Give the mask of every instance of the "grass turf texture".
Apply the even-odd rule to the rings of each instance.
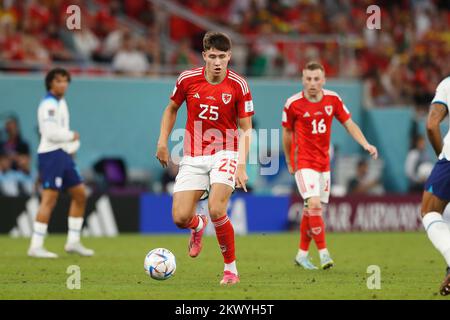
[[[0,299],[197,299],[436,299],[448,299],[437,295],[439,284],[444,277],[445,265],[444,260],[432,246],[424,233],[369,233],[327,234],[329,249],[336,264],[333,269],[308,271],[294,265],[293,260],[297,250],[298,233],[256,234],[236,238],[238,266],[242,282],[234,287],[219,287],[223,267],[222,260],[215,237],[205,237],[203,251],[199,257],[192,259],[187,254],[188,235],[145,236],[132,234],[122,235],[116,238],[84,238],[85,245],[96,250],[96,255],[90,259],[66,254],[63,250],[65,235],[49,235],[46,240],[46,248],[61,255],[57,260],[32,259],[26,256],[29,239],[14,239],[4,236],[0,237]],[[142,268],[146,252],[157,247],[166,247],[174,253],[177,260],[177,270],[173,277],[165,281],[156,281],[147,276]],[[70,275],[65,272],[70,265],[79,265],[81,269],[81,290],[68,290],[65,283]],[[381,270],[381,290],[371,290],[367,289],[368,265],[378,265]],[[319,263],[317,252],[314,248],[311,252],[315,265]]]

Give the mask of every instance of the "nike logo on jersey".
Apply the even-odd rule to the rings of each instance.
[[[198,93],[197,92],[194,96],[194,98],[200,99],[200,97]]]
[[[307,112],[303,115],[303,119],[304,118],[310,117],[310,116],[309,112]]]

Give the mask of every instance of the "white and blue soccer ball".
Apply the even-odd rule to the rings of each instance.
[[[171,277],[175,273],[176,267],[176,260],[174,254],[170,250],[163,248],[157,248],[150,251],[146,256],[144,262],[144,268],[146,273],[152,278],[156,280],[165,280]]]

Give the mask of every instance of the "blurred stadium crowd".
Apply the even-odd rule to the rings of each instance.
[[[438,82],[450,72],[450,2],[445,0],[411,0],[389,1],[351,0],[171,0],[196,16],[234,31],[242,37],[243,43],[235,43],[233,62],[239,71],[248,76],[266,76],[295,77],[306,60],[320,60],[325,66],[328,77],[353,78],[363,79],[366,87],[364,102],[366,107],[405,105],[427,106]],[[105,74],[117,73],[132,76],[175,74],[181,70],[201,63],[201,38],[206,30],[194,22],[159,9],[157,2],[142,0],[30,0],[26,1],[0,0],[0,71],[24,71],[47,70],[52,63],[70,63],[72,73]],[[81,8],[81,30],[68,31],[66,27],[67,7],[74,4]],[[381,7],[381,30],[371,30],[366,27],[367,7],[375,3]]]
[[[18,119],[12,116],[5,119],[3,130],[0,130],[0,195],[9,196],[15,196],[28,195],[32,194],[35,189],[36,178],[31,169],[31,161],[30,148],[28,142],[22,138],[20,131]]]
[[[153,77],[176,74],[185,69],[201,64],[202,38],[207,26],[215,26],[232,34],[233,46],[232,68],[246,76],[257,77],[298,78],[305,61],[318,60],[324,65],[329,78],[361,80],[364,85],[363,106],[367,108],[390,106],[415,106],[418,116],[425,115],[439,80],[450,74],[450,0],[401,0],[397,1],[345,0],[170,0],[0,0],[0,72],[15,73],[45,72],[56,65],[64,66],[73,74],[108,76],[120,76]],[[18,187],[0,187],[0,193],[9,194],[29,193],[35,180],[29,172],[30,152],[11,131],[9,120],[5,124],[6,135],[0,138],[0,185],[11,179]],[[70,4],[81,7],[81,30],[68,30],[66,26],[67,8]],[[381,30],[367,29],[367,7],[374,3],[381,8]],[[417,152],[409,159],[408,168],[418,167],[416,159],[427,163],[422,149],[411,148]],[[163,180],[172,181],[177,172],[175,168]],[[359,164],[361,177],[364,177],[364,164]],[[374,180],[367,185],[376,186]],[[164,181],[162,189],[167,189]]]

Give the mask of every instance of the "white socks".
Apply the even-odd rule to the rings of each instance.
[[[325,248],[326,249],[320,249],[319,251],[319,255],[320,259],[323,259],[323,256],[327,255],[328,256],[331,254],[327,251],[329,250]]]
[[[81,231],[84,219],[83,217],[73,217],[69,216],[68,219],[68,234],[67,243],[72,243],[79,242],[80,240]]]
[[[47,224],[35,221],[34,223],[32,239],[31,238],[31,243],[30,247],[33,248],[38,248],[43,247],[45,237],[47,233],[48,224],[47,226]]]
[[[80,236],[84,218],[80,217],[68,217],[68,234],[67,243],[74,243],[80,241]],[[30,248],[36,248],[43,247],[44,241],[47,231],[48,226],[47,224],[35,221],[33,229],[33,233]],[[202,223],[203,225],[203,220]]]
[[[306,251],[299,249],[297,255],[299,258],[304,258],[308,256],[308,251]]]
[[[225,264],[224,272],[225,271],[229,271],[235,274],[235,275],[239,275],[238,274],[236,266],[236,261],[231,262],[233,263]]]
[[[443,255],[448,266],[450,266],[450,229],[446,221],[444,221],[442,215],[437,212],[430,212],[425,215],[422,220],[425,229],[427,233],[430,240],[438,251]]]

